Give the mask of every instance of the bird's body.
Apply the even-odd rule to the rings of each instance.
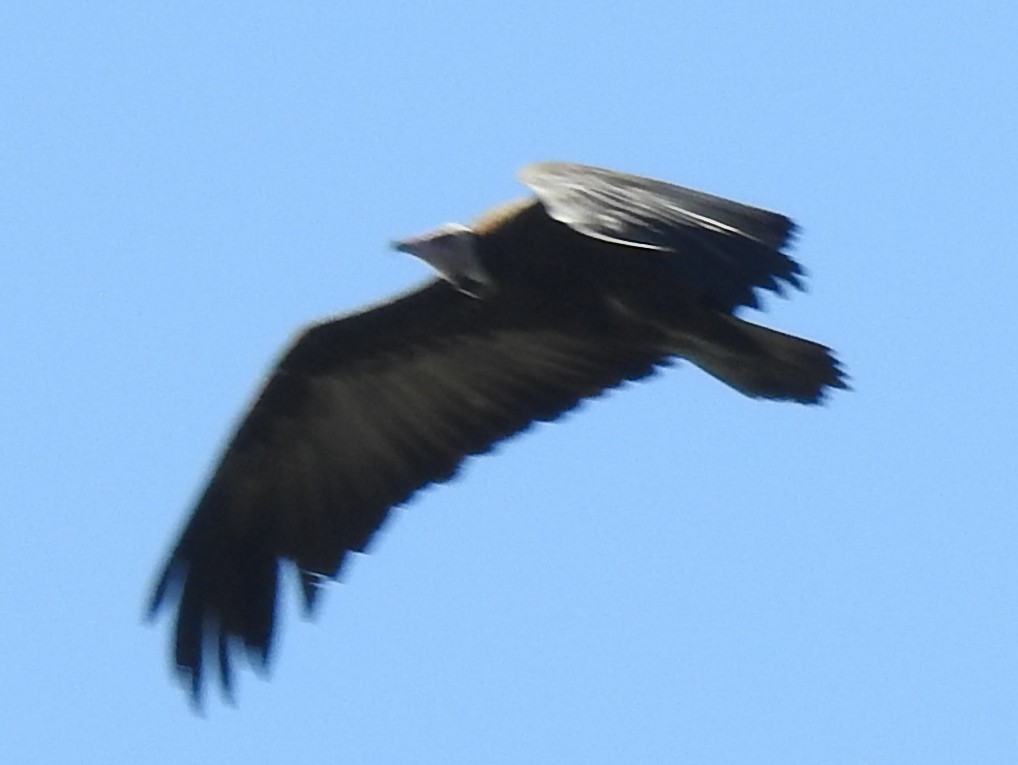
[[[451,225],[398,245],[434,265],[442,277],[378,306],[309,327],[291,344],[233,437],[168,562],[153,597],[153,611],[171,595],[179,597],[175,659],[199,697],[207,661],[217,663],[224,688],[230,689],[230,658],[238,642],[265,661],[271,645],[280,562],[293,561],[301,575],[307,606],[313,606],[320,580],[337,577],[349,552],[363,550],[390,510],[425,485],[450,479],[466,456],[483,452],[537,420],[552,420],[584,399],[627,380],[637,380],[676,358],[686,358],[746,395],[814,404],[828,388],[847,387],[827,347],[749,323],[731,314],[740,305],[756,306],[755,289],[799,284],[800,267],[782,251],[793,226],[786,217],[656,181],[575,165],[550,163],[526,167],[522,176],[538,195],[498,207],[466,227]]]

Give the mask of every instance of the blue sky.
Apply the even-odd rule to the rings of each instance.
[[[0,758],[7,763],[328,760],[353,763],[1013,763],[1018,757],[1018,518],[1016,514],[1015,204],[1018,197],[1018,7],[1011,3],[461,3],[361,3],[11,3],[0,14],[0,374],[2,482],[0,528]],[[195,716],[169,671],[169,620],[144,625],[142,608],[156,571],[235,420],[287,339],[301,324],[384,297],[427,277],[424,267],[385,244],[521,194],[516,168],[542,158],[580,161],[658,177],[791,214],[803,227],[795,254],[811,271],[810,293],[768,300],[762,322],[833,345],[857,387],[820,409],[749,401],[686,365],[587,405],[562,424],[540,426],[399,511],[344,583],[330,588],[315,624],[300,619],[290,587],[270,682],[243,671],[235,709],[212,697],[204,718]]]

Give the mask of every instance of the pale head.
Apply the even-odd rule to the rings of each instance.
[[[477,236],[469,227],[455,223],[448,223],[422,235],[392,242],[391,246],[398,251],[410,254],[424,261],[459,290],[473,297],[482,298],[495,288],[494,282],[482,264],[477,249]]]

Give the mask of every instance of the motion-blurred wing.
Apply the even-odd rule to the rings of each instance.
[[[520,171],[520,180],[532,189],[554,219],[590,237],[622,245],[680,254],[671,265],[688,286],[697,290],[719,310],[729,311],[740,305],[756,307],[754,287],[781,291],[783,282],[801,289],[802,267],[782,251],[794,232],[794,224],[787,217],[665,182],[578,164],[550,162],[528,165]]]
[[[307,606],[312,607],[320,580],[337,576],[349,551],[363,551],[392,508],[429,483],[450,479],[466,456],[482,452],[536,420],[551,420],[581,400],[621,381],[647,375],[661,354],[635,340],[607,340],[578,317],[549,316],[508,299],[475,300],[441,281],[435,281],[388,304],[308,328],[287,351],[233,437],[168,562],[152,598],[152,612],[170,599],[179,598],[176,632],[176,662],[198,701],[209,661],[218,669],[225,691],[231,690],[231,656],[242,644],[256,664],[265,664],[271,647],[280,561],[291,560],[299,569]]]

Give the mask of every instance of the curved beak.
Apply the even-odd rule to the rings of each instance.
[[[394,250],[405,253],[412,254],[410,247],[410,240],[392,239],[389,243],[389,247]]]

